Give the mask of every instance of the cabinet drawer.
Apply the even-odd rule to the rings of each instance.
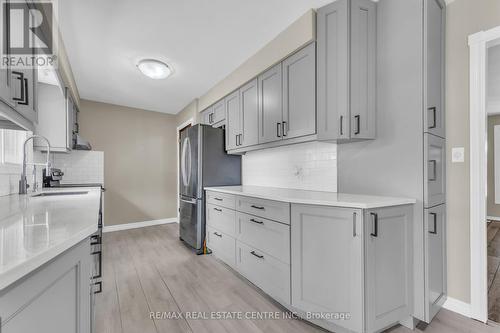
[[[217,206],[211,204],[207,204],[206,209],[206,224],[215,228],[233,237],[235,236],[235,211],[233,210]]]
[[[235,197],[234,195],[217,192],[215,192],[207,191],[206,193],[207,203],[216,205],[232,209],[235,209]]]
[[[424,135],[425,153],[424,180],[424,205],[426,208],[435,206],[445,202],[446,190],[446,181],[445,183],[446,176],[445,172],[446,160],[445,150],[446,150],[445,140],[439,137],[426,133]]]
[[[236,236],[237,240],[269,254],[285,263],[290,264],[290,226],[266,219],[238,212],[236,214]]]
[[[236,240],[236,267],[239,272],[269,295],[287,303],[290,304],[290,265],[285,264],[264,252],[260,251]]]
[[[233,267],[235,266],[235,250],[236,242],[234,238],[210,226],[207,226],[206,231],[206,236],[207,244],[208,248],[212,250],[212,254],[223,261],[229,265]]]
[[[289,203],[267,200],[250,197],[237,196],[236,201],[236,210],[247,213],[257,216],[262,217],[281,222],[286,224],[290,224],[290,208]]]

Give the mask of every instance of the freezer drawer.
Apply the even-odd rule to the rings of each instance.
[[[179,230],[180,238],[187,244],[196,249],[201,249],[203,244],[205,228],[203,221],[203,201],[190,198],[182,198],[181,196],[180,201],[179,224]]]
[[[424,167],[424,204],[425,208],[436,206],[445,202],[446,190],[446,168],[445,170],[446,162],[446,155],[445,153],[446,149],[445,140],[439,137],[426,133],[424,136],[424,156],[425,154],[424,163],[427,163]]]

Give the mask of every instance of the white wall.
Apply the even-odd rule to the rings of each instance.
[[[104,153],[101,151],[81,151],[75,150],[69,153],[56,153],[52,154],[51,159],[52,167],[61,169],[64,174],[63,179],[61,183],[73,184],[88,183],[99,183],[104,184]],[[45,153],[36,152],[35,155],[37,162],[45,162]]]
[[[317,142],[306,143],[249,152],[242,156],[242,185],[268,186],[273,187],[337,192],[337,147],[335,143]]]

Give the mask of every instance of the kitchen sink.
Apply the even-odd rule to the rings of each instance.
[[[31,197],[38,197],[53,196],[57,196],[76,195],[81,195],[86,194],[89,192],[87,191],[62,191],[60,192],[43,192],[31,195],[33,196]]]

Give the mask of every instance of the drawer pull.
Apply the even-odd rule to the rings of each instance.
[[[255,252],[256,251],[251,251],[250,253],[256,257],[260,259],[262,259],[265,257],[262,255],[260,255]]]
[[[216,232],[213,233],[213,234],[218,237],[222,238],[222,234],[220,234]]]
[[[222,212],[222,209],[218,208],[213,208],[215,211]]]
[[[435,160],[429,160],[430,165],[431,163],[432,169],[432,177],[429,177],[428,181],[436,181],[437,179],[437,161]]]
[[[259,206],[251,205],[251,208],[262,210],[266,209],[262,206]]]
[[[431,234],[437,234],[437,213],[430,213],[430,214],[433,218],[433,228],[432,232],[430,229],[429,232]]]
[[[263,221],[259,221],[252,218],[251,220],[250,218],[250,221],[258,224],[263,224],[264,222]]]
[[[431,111],[432,113],[432,117],[433,121],[432,125],[428,126],[429,130],[430,129],[436,128],[436,123],[437,125],[436,119],[437,121],[436,117],[437,109],[436,107],[431,107],[427,109],[429,110],[427,111]]]
[[[376,213],[370,213],[373,219],[372,218],[373,224],[373,230],[371,234],[370,235],[374,237],[378,237],[378,214]]]
[[[222,198],[214,197],[214,200],[220,201],[224,201],[223,200]]]

